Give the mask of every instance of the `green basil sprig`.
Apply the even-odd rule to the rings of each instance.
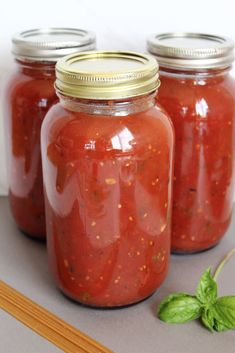
[[[216,331],[219,332],[235,329],[235,296],[226,296],[217,298],[217,284],[216,280],[224,265],[235,252],[235,247],[227,255],[218,267],[213,277],[211,274],[211,267],[205,270],[202,275],[197,286],[196,295],[190,295],[186,293],[174,293],[166,297],[160,304],[158,311],[158,317],[163,321],[170,323],[185,323],[200,318],[202,323],[212,332]]]

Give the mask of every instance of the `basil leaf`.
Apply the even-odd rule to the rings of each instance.
[[[223,330],[220,328],[224,328],[227,327],[227,329],[235,329],[235,296],[225,296],[217,299],[214,305],[215,313],[216,318],[219,323],[216,328],[219,331]]]
[[[213,305],[208,308],[206,308],[202,311],[201,320],[204,325],[205,326],[212,332],[216,331],[219,332],[229,330],[229,327],[226,326],[222,319],[218,314],[216,310],[215,305]]]
[[[212,310],[210,309],[204,309],[202,312],[201,316],[201,320],[204,325],[205,326],[212,332],[214,332],[214,328],[215,324],[214,320],[215,320],[213,313],[212,315]]]
[[[215,331],[219,332],[223,332],[229,330],[230,328],[226,326],[222,323],[218,321],[215,319],[214,327]]]
[[[183,293],[173,293],[161,302],[159,308],[158,317],[163,321],[170,323],[184,323],[198,318],[201,314],[201,304],[196,297]]]
[[[202,275],[200,279],[197,287],[196,296],[201,303],[206,304],[210,304],[214,303],[217,297],[217,284],[216,282],[211,275],[211,270],[209,267]]]

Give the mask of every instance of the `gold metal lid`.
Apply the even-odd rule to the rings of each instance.
[[[57,62],[56,67],[56,81],[55,86],[58,92],[64,95],[81,98],[98,100],[115,99],[120,99],[142,95],[155,91],[159,86],[160,82],[158,72],[158,65],[155,59],[149,55],[125,51],[93,51],[89,52],[79,53],[64,57]]]
[[[18,59],[25,59],[33,61],[46,61],[55,62],[62,57],[77,52],[95,49],[96,45],[96,41],[95,36],[92,32],[75,28],[46,28],[42,29],[34,29],[25,31],[14,35],[12,39],[13,47],[13,55]]]
[[[193,69],[200,69],[221,68],[230,66],[234,59],[234,42],[229,38],[220,36],[198,33],[162,33],[164,34],[154,35],[147,40],[148,51],[155,56],[158,61],[160,66],[181,70],[182,69],[188,70]]]

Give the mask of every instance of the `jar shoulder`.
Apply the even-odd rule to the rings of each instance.
[[[56,97],[54,86],[55,77],[54,75],[44,76],[40,75],[36,76],[34,75],[30,75],[18,70],[14,70],[9,76],[6,82],[5,89],[5,96],[11,100],[21,98],[28,99],[37,98],[40,100],[44,98]]]
[[[214,95],[227,96],[231,97],[235,99],[235,78],[231,75],[227,75],[224,77],[216,77],[205,78],[201,77],[188,78],[183,76],[179,77],[163,76],[161,78],[161,84],[158,96],[161,97],[167,93],[167,95],[172,97],[179,96],[186,101],[187,101],[193,93],[194,98],[204,95],[205,97],[209,96],[213,93]]]
[[[173,143],[173,128],[170,120],[164,111],[160,107],[155,106],[143,112],[127,115],[129,116],[90,115],[79,112],[74,112],[64,109],[59,102],[51,108],[43,122],[42,135],[49,143],[63,140],[68,142],[68,145],[78,148],[105,150],[110,150],[130,151],[143,145],[155,143],[156,140],[161,141],[168,144]]]
[[[217,77],[204,80],[195,79],[191,79],[164,77],[160,78],[162,83],[159,92],[157,100],[164,108],[172,118],[177,111],[183,116],[192,116],[193,118],[197,117],[210,118],[216,117],[216,119],[227,119],[235,118],[235,80],[232,76],[228,75],[225,78]]]

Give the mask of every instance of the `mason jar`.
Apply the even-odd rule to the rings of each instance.
[[[59,60],[56,66],[56,89],[60,102],[50,109],[43,123],[41,139],[46,211],[47,237],[49,262],[58,286],[67,296],[79,302],[90,306],[105,307],[122,306],[138,302],[152,294],[161,284],[167,273],[169,260],[170,244],[172,189],[173,130],[169,118],[155,103],[155,97],[159,84],[157,61],[150,56],[131,52],[99,51],[71,55]]]
[[[13,37],[13,54],[15,58],[15,66],[14,70],[9,78],[5,93],[4,108],[5,132],[5,140],[7,148],[7,156],[9,191],[9,197],[12,214],[17,225],[23,232],[35,238],[45,239],[45,226],[44,205],[40,145],[40,131],[42,122],[46,113],[51,106],[58,101],[54,88],[55,74],[55,63],[62,56],[75,52],[95,48],[95,38],[93,34],[84,30],[69,28],[51,28],[47,29],[39,29],[22,32]]]
[[[234,44],[230,39],[223,37],[208,34],[192,33],[167,33],[150,37],[148,44],[149,51],[156,57],[160,65],[161,89],[157,98],[157,104],[161,105],[170,116],[175,129],[176,139],[176,144],[174,172],[174,187],[172,229],[172,251],[180,253],[198,252],[212,247],[217,244],[225,234],[231,220],[233,203],[234,167],[235,137],[235,83],[231,73]]]

